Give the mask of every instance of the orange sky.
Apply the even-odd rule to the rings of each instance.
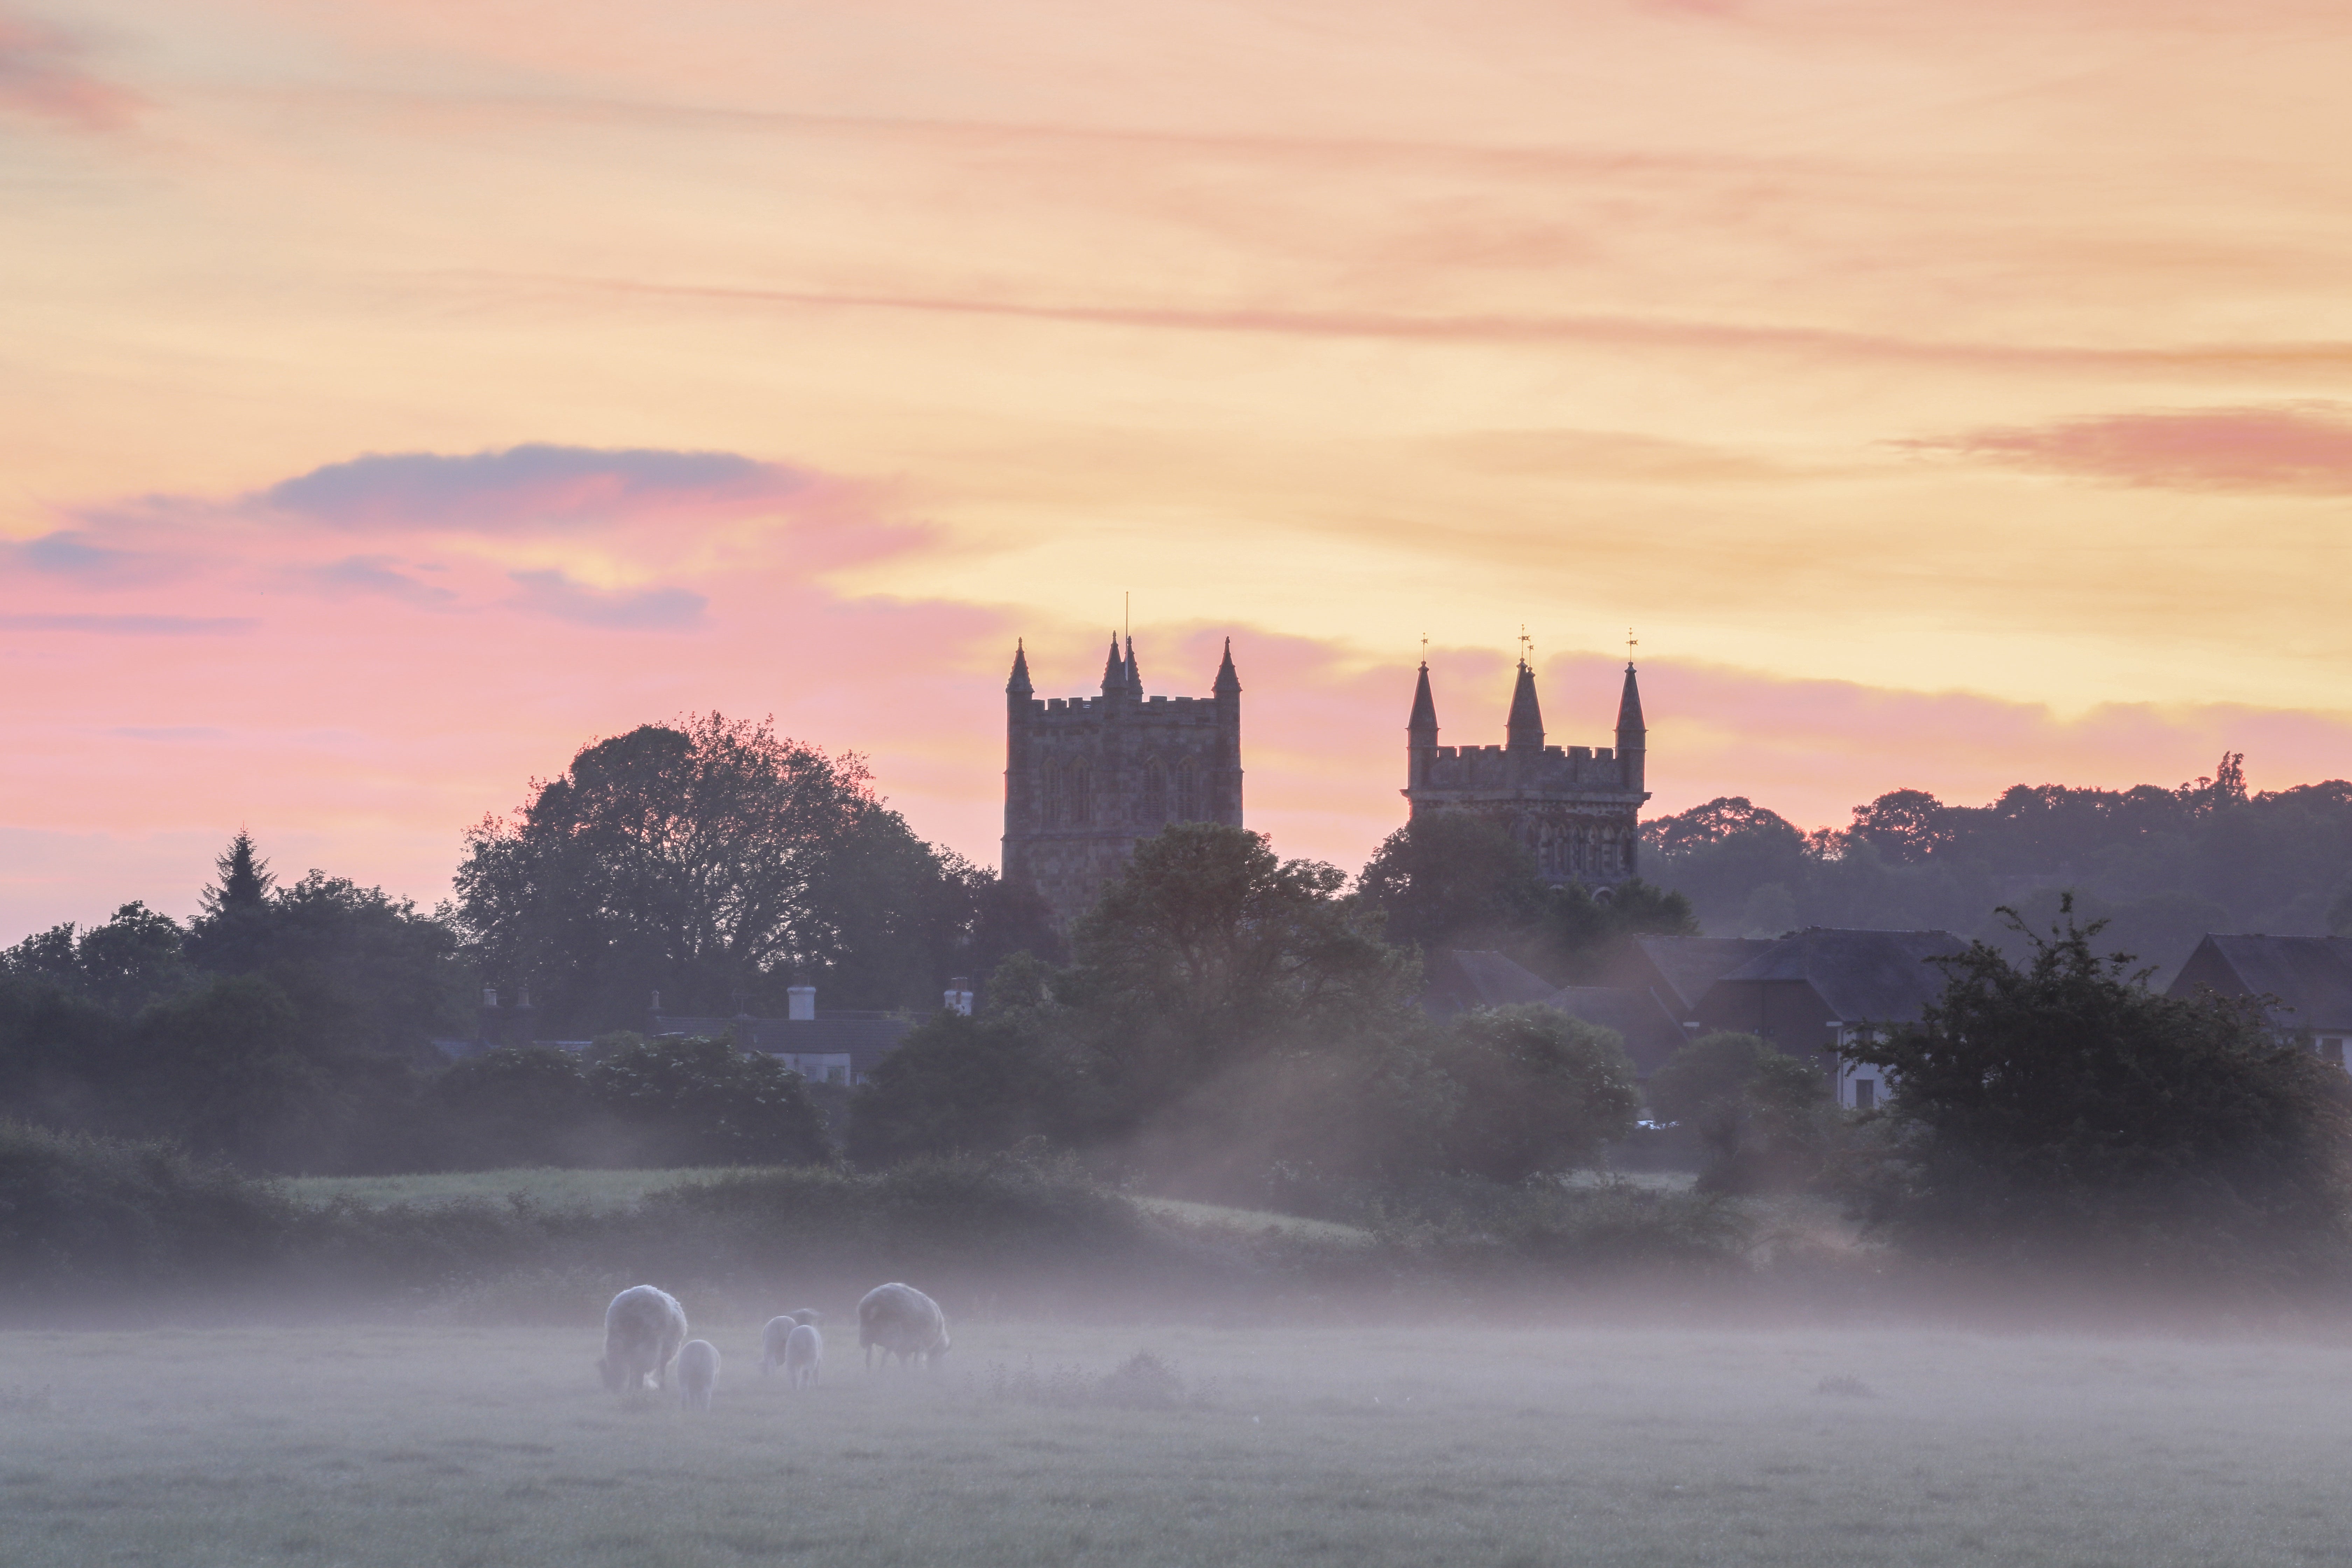
[[[1001,789],[1001,685],[1013,637],[1028,637],[1042,694],[1087,690],[1128,589],[1149,689],[1202,693],[1228,633],[1244,679],[1250,818],[1285,850],[1356,864],[1393,825],[1411,665],[1427,634],[1448,742],[1497,742],[1517,630],[1534,636],[1553,741],[1605,744],[1625,627],[1640,635],[1656,810],[1744,793],[1810,826],[1898,785],[1978,802],[2011,782],[2178,783],[2240,748],[2257,788],[2352,773],[2343,548],[2352,481],[2352,11],[2331,5],[2144,0],[1343,4],[473,0],[331,7],[272,0],[0,1],[0,941],[138,896],[181,914],[240,822],[288,873],[316,864],[432,902],[445,894],[460,832],[598,734],[713,705],[868,758],[918,830],[992,862]]]

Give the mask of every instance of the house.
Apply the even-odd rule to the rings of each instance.
[[[1679,1021],[1695,1021],[1698,1001],[1717,980],[1772,947],[1774,939],[1660,936],[1640,936],[1622,944],[1610,958],[1602,977],[1604,985],[1648,991]]]
[[[2189,1001],[2208,993],[2225,997],[2266,997],[2265,1014],[2279,1033],[2340,1067],[2347,1067],[2347,1043],[2352,1040],[2352,938],[2337,937],[2207,934],[2200,942],[2166,994],[2172,998]]]
[[[781,1019],[739,1015],[731,1018],[675,1016],[661,1012],[659,993],[654,994],[650,1032],[656,1037],[731,1036],[739,1048],[772,1056],[810,1082],[853,1086],[866,1082],[876,1066],[896,1049],[919,1020],[906,1011],[817,1009],[814,986],[803,985],[787,988],[787,1016]],[[970,982],[959,976],[946,990],[943,1005],[947,1009],[970,1014],[972,995]]]
[[[1881,1069],[1846,1057],[1844,1049],[1895,1026],[1916,1022],[1942,991],[1945,976],[1934,959],[1959,953],[1968,946],[1960,937],[1943,931],[1868,931],[1814,928],[1769,942],[1763,951],[1719,976],[1703,994],[1693,1014],[1701,1031],[1728,1030],[1759,1035],[1790,1055],[1828,1057],[1841,1106],[1870,1110],[1887,1089]]]

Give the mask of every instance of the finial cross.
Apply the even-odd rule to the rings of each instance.
[[[1626,641],[1627,645],[1629,666],[1633,659],[1634,650],[1638,645],[1637,639],[1634,636],[1633,628],[1629,626]]]

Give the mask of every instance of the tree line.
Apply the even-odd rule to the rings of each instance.
[[[1854,808],[1846,827],[1806,831],[1745,797],[1725,797],[1644,824],[1645,869],[1663,887],[1683,894],[1710,934],[1773,935],[1810,926],[1945,930],[1984,937],[2022,957],[1996,907],[2019,908],[2037,928],[2054,918],[2061,895],[2071,893],[2081,918],[2105,921],[2112,939],[2169,973],[2207,931],[2352,934],[2352,782],[2333,781],[2250,794],[2240,752],[2224,754],[2212,775],[2171,787],[2146,784],[2117,790],[2017,784],[1984,806],[1948,805],[1925,790],[1896,790]]]

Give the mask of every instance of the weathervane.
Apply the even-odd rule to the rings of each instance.
[[[1634,650],[1637,646],[1637,640],[1633,634],[1633,629],[1629,626],[1627,637],[1628,661],[1630,668],[1633,659]]]
[[[1523,622],[1518,640],[1520,647],[1520,662],[1523,667],[1529,665],[1532,650],[1532,641]]]

